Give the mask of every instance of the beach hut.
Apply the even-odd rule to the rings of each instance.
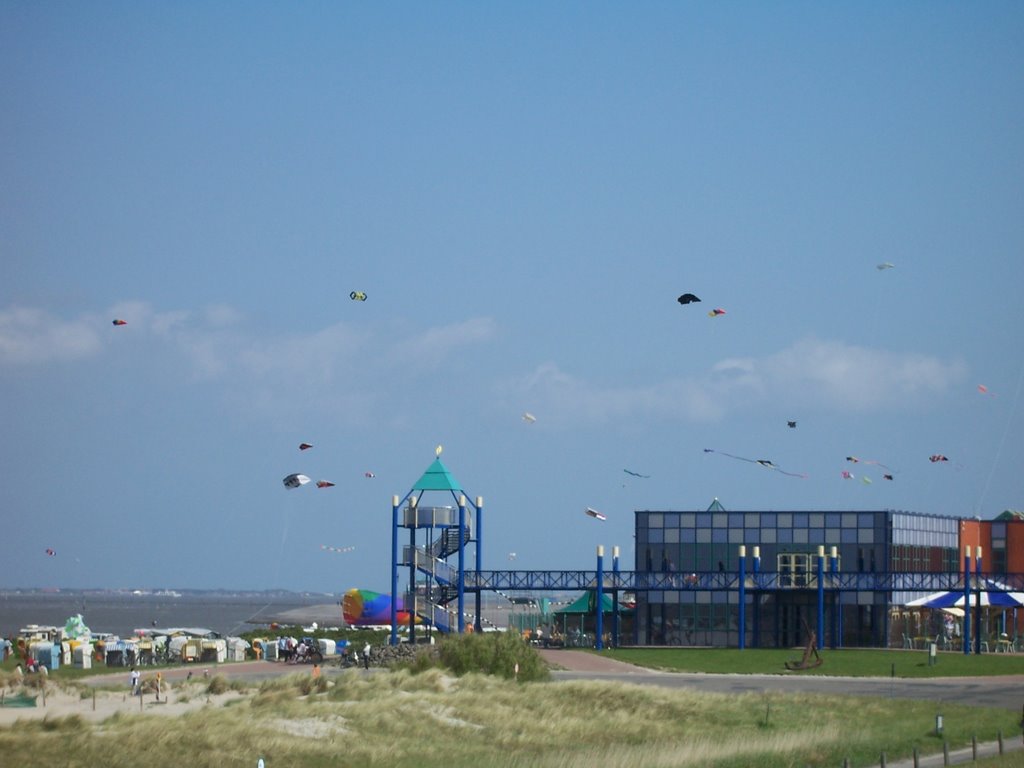
[[[227,647],[227,660],[232,661],[244,661],[246,658],[246,653],[250,645],[246,640],[238,637],[230,637],[226,639]]]
[[[75,668],[84,669],[92,669],[92,657],[93,649],[90,643],[76,643],[72,650],[73,664]]]
[[[60,666],[61,652],[60,644],[48,641],[37,642],[31,643],[29,648],[30,656],[50,671],[57,670]]]

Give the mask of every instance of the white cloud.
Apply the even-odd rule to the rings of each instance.
[[[768,403],[849,409],[862,411],[891,409],[936,396],[965,379],[965,364],[914,353],[904,354],[808,338],[764,357],[726,358],[713,365],[707,376],[678,378],[632,387],[602,387],[574,377],[549,361],[530,373],[500,387],[502,396],[514,398],[525,407],[549,414],[545,421],[604,423],[620,419],[653,418],[696,422],[715,421],[728,413]]]
[[[0,365],[30,365],[86,358],[97,353],[101,345],[97,322],[86,318],[64,321],[42,310],[30,308],[14,307],[0,312]]]

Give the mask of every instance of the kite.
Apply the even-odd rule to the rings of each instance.
[[[638,478],[642,478],[646,479],[651,476],[642,474],[632,471],[628,469],[623,469],[625,473]]]
[[[508,559],[509,561],[513,561],[515,560],[517,556],[517,552],[509,552],[508,555]]]
[[[942,462],[948,462],[948,458],[946,456],[939,454],[934,454],[929,457],[929,461],[933,463]]]
[[[52,557],[56,555],[56,553],[55,549],[51,548],[46,548],[45,552],[46,552],[47,555]]]
[[[796,428],[797,426],[797,421],[787,421],[787,426],[790,428]]]
[[[712,318],[717,316],[726,314],[726,310],[720,308],[716,308],[708,312],[708,316]]]
[[[862,476],[861,481],[863,484],[868,485],[872,484],[873,481],[868,477],[866,476]]]
[[[340,554],[349,552],[354,550],[355,546],[340,547],[336,547],[327,545],[321,545],[320,549],[324,551],[328,551],[338,553]]]
[[[308,443],[302,442],[304,443],[300,443],[299,448],[300,451],[304,451],[309,449],[313,447],[313,445]]]
[[[585,514],[600,521],[606,521],[607,517],[603,514],[589,507],[586,507]]]
[[[892,474],[883,474],[883,479],[891,481],[895,479],[894,478]]]
[[[321,481],[317,481],[316,486],[319,488],[325,488],[334,487],[335,483],[329,481],[323,480],[319,480]]]
[[[536,421],[536,417],[532,413],[528,412],[524,412],[522,415],[522,420],[528,423],[533,423]]]
[[[876,460],[862,460],[857,457],[853,456],[847,456],[846,459],[848,462],[855,463],[861,463],[878,466],[879,467],[886,470],[893,471],[889,467]]]
[[[842,471],[840,476],[844,479],[854,479],[854,475],[848,471]]]
[[[350,297],[352,300],[365,301],[367,298],[367,294],[362,291],[354,291],[350,293]]]
[[[760,465],[764,467],[781,473],[787,476],[807,479],[807,475],[802,473],[795,473],[784,470],[776,465],[771,461],[767,459],[752,459],[706,448],[702,450],[706,453],[717,453],[730,458]]]
[[[291,474],[284,478],[282,482],[286,488],[291,489],[297,488],[310,482],[310,478],[304,475],[295,473],[297,474]]]
[[[118,318],[113,320],[112,323],[115,326],[122,326],[127,324],[127,321]]]
[[[879,263],[876,268],[880,271],[894,268],[894,264],[887,262]]]
[[[367,471],[368,472],[364,472],[364,477],[369,478],[375,478],[375,474],[373,472]]]
[[[698,297],[691,293],[685,293],[679,296],[677,300],[680,304],[685,305],[692,303],[701,301]]]
[[[980,383],[977,387],[978,392],[982,394],[990,395],[991,396],[995,396],[995,394],[990,392],[986,386]]]

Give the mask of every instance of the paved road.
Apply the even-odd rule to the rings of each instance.
[[[563,668],[553,673],[555,680],[588,679],[606,679],[641,684],[680,688],[685,687],[720,693],[743,693],[772,691],[793,692],[812,692],[825,694],[875,696],[944,702],[949,701],[970,705],[1002,707],[1017,712],[1024,712],[1024,676],[990,677],[959,677],[922,680],[910,679],[830,677],[793,674],[761,675],[730,675],[695,673],[660,672],[640,668],[587,652],[570,650],[542,650],[541,654],[550,664]]]

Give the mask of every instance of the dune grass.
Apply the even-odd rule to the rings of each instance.
[[[794,672],[785,670],[785,662],[799,660],[803,654],[801,650],[782,649],[666,648],[636,648],[606,649],[599,652],[612,658],[645,667],[670,671],[745,674],[787,674],[864,677],[932,678],[967,676],[1024,675],[1024,654],[995,654],[967,655],[955,652],[939,652],[934,665],[929,665],[928,652],[878,649],[844,649],[820,651],[823,664],[813,669]]]
[[[598,681],[527,683],[472,673],[457,677],[433,668],[417,675],[405,670],[368,675],[350,669],[311,689],[308,675],[299,674],[251,686],[240,701],[229,707],[208,707],[174,718],[143,714],[118,714],[95,726],[75,716],[0,727],[0,752],[6,765],[137,766],[253,767],[262,756],[268,768],[280,766],[389,766],[408,761],[420,766],[519,768],[709,766],[713,768],[819,766],[876,764],[883,748],[890,760],[909,756],[915,745],[924,753],[941,751],[941,742],[931,734],[936,711],[934,703],[815,695],[753,694],[730,696]],[[942,704],[950,746],[969,744],[972,733],[982,740],[1019,733],[1016,712]]]

